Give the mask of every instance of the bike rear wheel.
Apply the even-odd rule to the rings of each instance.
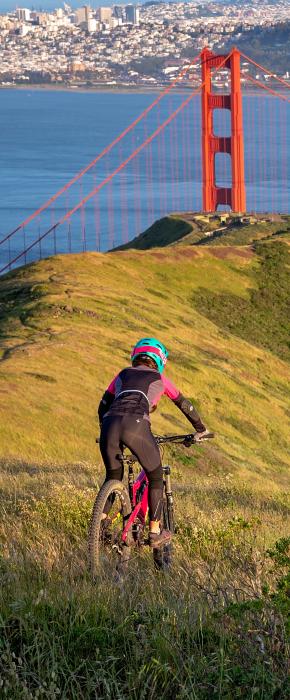
[[[124,562],[129,559],[130,552],[130,548],[123,544],[122,539],[122,534],[124,526],[124,520],[131,514],[131,505],[128,490],[122,482],[117,480],[110,480],[104,484],[96,498],[93,509],[92,514],[89,531],[88,545],[89,555],[89,565],[93,579],[102,568],[119,564],[121,556]],[[102,515],[106,513],[106,520]]]

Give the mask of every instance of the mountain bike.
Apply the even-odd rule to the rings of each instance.
[[[128,487],[120,480],[110,480],[103,485],[96,498],[93,508],[89,531],[89,559],[90,569],[93,577],[104,566],[114,563],[118,571],[122,572],[127,568],[133,548],[140,548],[149,545],[149,539],[146,535],[146,525],[148,510],[148,481],[143,468],[134,478],[134,464],[138,463],[137,457],[133,454],[119,454],[123,469],[128,468]],[[162,467],[164,485],[161,523],[163,527],[175,534],[173,498],[171,483],[171,467],[167,465]],[[195,434],[164,436],[154,436],[158,445],[164,445],[170,443],[181,444],[188,448],[214,437],[214,433],[209,433],[203,438],[196,439]],[[172,558],[172,542],[157,548],[152,549],[154,562],[156,569],[169,568]]]

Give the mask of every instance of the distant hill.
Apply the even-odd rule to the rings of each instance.
[[[118,247],[113,250],[127,250],[131,249],[142,250],[148,250],[155,247],[163,247],[173,245],[204,245],[208,246],[215,245],[248,245],[262,239],[280,238],[284,240],[290,239],[290,216],[284,215],[272,217],[271,215],[258,217],[246,216],[242,220],[238,217],[229,215],[224,219],[223,215],[206,215],[183,213],[164,217],[156,221],[144,232],[129,242]]]
[[[115,250],[125,250],[133,248],[139,250],[147,250],[153,247],[160,247],[167,246],[183,238],[192,232],[192,225],[180,217],[166,216],[161,219],[156,221],[144,232],[137,236],[129,242],[114,249]]]
[[[286,73],[290,68],[290,20],[270,27],[258,26],[249,31],[243,31],[242,25],[240,29],[242,33],[238,38],[233,37],[223,46],[226,51],[231,49],[234,41],[237,45],[239,50],[243,52],[260,64],[271,70],[280,74]]]

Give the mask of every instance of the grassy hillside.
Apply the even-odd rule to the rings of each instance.
[[[116,248],[115,250],[127,250],[133,248],[139,250],[147,250],[153,247],[162,247],[167,246],[183,238],[192,232],[192,224],[178,217],[170,216],[166,216],[161,219],[156,221],[145,231],[136,237],[131,241]],[[197,239],[198,241],[201,235],[198,232]]]
[[[290,259],[290,247],[281,241],[271,242],[267,240],[254,243],[254,250],[258,254],[259,264],[252,272],[253,287],[249,292],[249,297],[245,299],[232,293],[217,294],[207,289],[199,290],[194,295],[194,305],[224,330],[226,329],[235,334],[259,346],[267,348],[289,362],[290,358]]]
[[[146,250],[157,247],[166,247],[170,245],[186,246],[191,245],[223,245],[248,245],[256,241],[266,239],[290,241],[290,215],[276,215],[274,221],[269,214],[266,221],[260,214],[261,220],[253,218],[251,223],[242,223],[234,216],[221,223],[219,215],[207,217],[188,212],[181,215],[173,214],[156,221],[145,231],[129,242],[120,246],[114,250],[127,250],[131,249]]]
[[[275,240],[290,241],[290,216],[281,216],[281,221],[276,221],[272,222],[266,221],[262,221],[252,224],[237,225],[229,222],[224,231],[220,231],[212,238],[206,238],[200,239],[199,243],[206,245],[239,245],[237,246],[246,245],[262,240]]]
[[[221,318],[209,318],[208,310],[196,301],[205,295],[233,295],[242,302],[250,300],[261,258],[249,247],[180,246],[152,250],[59,256],[19,269],[0,279],[0,325],[1,341],[0,376],[1,412],[0,434],[1,542],[0,569],[3,583],[0,595],[0,677],[5,698],[132,698],[197,700],[244,698],[286,700],[289,696],[289,539],[289,364],[273,350],[236,335]],[[196,404],[207,426],[216,432],[215,443],[188,451],[178,447],[167,451],[164,458],[172,463],[177,525],[173,571],[156,576],[149,552],[134,558],[127,579],[120,585],[114,582],[113,571],[104,572],[94,587],[87,577],[86,534],[92,503],[104,473],[94,439],[98,429],[94,415],[101,394],[115,372],[128,363],[129,351],[136,338],[147,334],[159,336],[170,350],[168,374]],[[154,432],[161,433],[187,430],[187,423],[171,402],[164,399],[152,419]]]

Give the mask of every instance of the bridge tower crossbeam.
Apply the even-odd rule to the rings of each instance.
[[[219,205],[229,205],[234,212],[246,212],[245,178],[244,173],[244,153],[242,107],[242,98],[240,76],[240,52],[234,48],[225,62],[225,55],[216,55],[206,48],[201,52],[202,78],[202,152],[203,180],[202,195],[204,212],[210,212],[215,211]],[[217,153],[228,153],[231,157],[231,168],[232,178],[231,187],[221,187],[217,185],[216,178],[215,157]],[[222,66],[229,69],[231,76],[231,94],[213,94],[212,89],[212,80],[211,71]],[[214,134],[213,119],[213,109],[228,109],[231,113],[231,135],[223,137],[218,136]]]

